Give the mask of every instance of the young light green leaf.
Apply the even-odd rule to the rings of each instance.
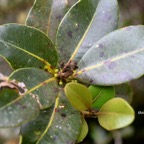
[[[132,123],[134,119],[134,112],[133,108],[123,99],[121,98],[114,98],[110,100],[103,105],[100,110],[98,114],[98,120],[101,126],[106,129],[109,130],[113,130],[125,127]]]
[[[88,126],[86,121],[84,117],[82,117],[82,126],[80,134],[77,140],[77,143],[84,141],[83,140],[86,136],[88,132]]]
[[[133,90],[130,83],[125,83],[123,84],[114,86],[115,91],[116,95],[116,97],[120,97],[124,99],[128,102],[131,103],[133,98]]]
[[[144,43],[143,39],[144,31],[144,26],[130,26],[115,31],[111,33],[104,37],[100,40],[92,47],[89,50],[83,57],[79,63],[78,68],[79,66],[79,70],[77,72],[77,77],[79,80],[93,84],[102,85],[109,85],[120,84],[137,78],[144,74],[144,56],[143,58],[144,50]]]
[[[110,1],[104,0],[93,0],[82,0],[78,2],[77,2],[67,13],[62,20],[59,27],[57,37],[57,42],[59,53],[59,58],[60,56],[59,62],[65,61],[66,63],[69,59],[71,60],[75,60],[77,63],[85,53],[94,43],[100,39],[105,35],[116,29],[117,29],[118,21],[118,7],[117,0],[108,0]]]
[[[31,93],[31,96],[34,97],[39,105],[40,105],[41,109],[42,109],[46,108],[50,106],[54,103],[56,98],[58,94],[58,87],[56,79],[54,78],[48,73],[40,69],[36,68],[22,68],[24,69],[19,69],[15,71],[11,74],[10,79],[15,79],[16,81],[23,82],[25,84],[28,91],[27,93]]]
[[[109,86],[109,87],[96,86],[90,85],[92,86],[89,86],[88,90],[89,88],[89,90],[92,94],[93,99],[92,108],[96,108],[97,109],[101,108],[101,106],[109,100],[115,97],[115,93],[114,88]]]
[[[56,34],[58,26],[61,20],[70,7],[78,0],[71,0],[70,2],[67,0],[35,0],[35,1],[28,15],[26,22],[26,24],[37,28],[45,32],[54,42]]]
[[[34,28],[23,25],[15,24],[6,24],[8,25],[4,25],[0,26],[0,55],[1,55],[10,62],[13,68],[16,69],[24,67],[34,67],[43,68],[46,64],[50,72],[52,71],[51,64],[54,68],[57,64],[57,53],[54,45],[46,35],[40,31]]]
[[[68,83],[65,87],[64,89],[66,96],[73,107],[76,108],[76,109],[81,111],[88,110],[91,108],[92,102],[92,96],[90,92],[87,87],[81,84],[72,82],[73,83]]]
[[[61,96],[57,98],[54,106],[47,109],[41,111],[39,117],[38,115],[37,119],[21,127],[21,134],[23,137],[23,139],[22,144],[46,144],[44,143],[51,144],[58,144],[75,143],[80,132],[82,125],[81,117],[80,113],[73,108],[66,99],[64,94],[63,92],[59,95]]]

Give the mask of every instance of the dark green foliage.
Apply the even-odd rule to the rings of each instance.
[[[0,26],[0,55],[6,59],[10,63],[14,71],[8,78],[0,74],[0,127],[11,127],[21,125],[21,144],[64,144],[80,142],[84,139],[88,131],[88,127],[84,118],[87,117],[97,118],[101,126],[108,130],[113,130],[125,127],[133,122],[134,118],[134,112],[132,108],[124,99],[130,102],[132,94],[131,88],[126,82],[139,77],[144,74],[144,56],[144,44],[143,40],[144,30],[144,26],[131,26],[116,30],[118,27],[118,5],[117,0],[64,0],[60,1],[50,0],[36,0],[28,15],[25,25],[13,24],[8,24]]]

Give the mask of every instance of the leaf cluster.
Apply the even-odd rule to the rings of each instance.
[[[125,127],[133,122],[134,118],[134,111],[128,102],[131,102],[132,91],[128,82],[141,76],[144,74],[143,58],[144,48],[143,36],[144,34],[144,26],[140,25],[136,26],[129,26],[124,28],[118,29],[118,23],[119,13],[117,0],[63,0],[59,1],[53,0],[35,0],[24,25],[16,24],[7,24],[0,26],[0,54],[10,65],[14,70],[12,74],[8,77],[0,74],[0,127],[11,127],[21,125],[21,144],[43,144],[47,143],[52,144],[63,144],[81,142],[87,134],[88,130],[88,126],[84,117],[98,118],[99,124],[107,130],[113,130]]]

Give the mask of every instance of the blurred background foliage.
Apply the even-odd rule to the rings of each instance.
[[[105,130],[98,125],[97,126],[95,121],[97,121],[98,120],[94,120],[88,119],[89,128],[89,133],[85,140],[80,144],[135,144],[137,143],[142,144],[144,141],[144,114],[142,115],[138,114],[139,110],[144,112],[144,77],[142,77],[137,80],[132,81],[131,83],[134,93],[132,104],[135,110],[136,118],[132,125],[126,128],[115,131],[109,132]],[[23,24],[30,8],[35,0],[0,0],[0,25],[7,23],[19,23]],[[130,25],[144,24],[144,0],[118,0],[120,9],[120,14],[119,27],[122,27]],[[11,129],[1,129],[0,132],[0,144],[18,144],[18,138],[17,136],[19,132],[19,128],[13,128]],[[9,75],[12,71],[12,70],[6,62],[1,58],[0,59],[0,72],[6,75]]]

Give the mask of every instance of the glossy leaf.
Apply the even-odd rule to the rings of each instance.
[[[99,3],[99,0],[81,0],[72,7],[65,16],[62,21],[59,27],[57,37],[57,43],[59,52],[60,62],[65,61],[66,63],[69,59],[78,62],[85,53],[94,43],[100,39],[105,35],[114,30],[117,29],[118,21],[118,5],[116,0],[112,0],[106,1],[108,0],[101,0]]]
[[[57,53],[54,45],[46,35],[40,31],[34,28],[29,27],[24,25],[14,24],[6,24],[8,25],[4,25],[0,26],[0,55],[1,55],[10,62],[13,68],[16,69],[24,67],[34,67],[43,68],[46,64],[49,68],[50,71],[51,69],[50,63],[52,66],[56,66],[57,62]]]
[[[54,78],[48,73],[44,71],[37,68],[24,68],[16,71],[10,76],[10,79],[15,79],[16,81],[23,82],[26,86],[27,90],[28,88],[28,93],[31,93],[35,98],[39,104],[42,109],[43,109],[50,106],[54,103],[56,98],[58,94],[58,88],[56,79]]]
[[[77,140],[77,143],[82,142],[84,138],[85,138],[88,133],[88,125],[84,117],[82,117],[82,126],[80,134]]]
[[[134,119],[134,112],[133,108],[123,99],[121,98],[114,98],[110,100],[103,105],[100,110],[98,114],[98,120],[101,126],[106,129],[109,130],[113,130],[125,127],[132,123]]]
[[[65,87],[64,89],[66,96],[73,107],[77,109],[78,110],[82,111],[90,109],[92,104],[92,96],[90,92],[87,87],[81,84],[72,82],[73,83],[68,83]]]
[[[114,86],[115,91],[116,95],[116,97],[120,97],[124,99],[128,102],[131,103],[133,98],[133,90],[130,83],[125,83],[123,84]]]
[[[58,144],[75,143],[80,132],[82,124],[81,120],[81,116],[79,112],[74,109],[67,101],[65,98],[65,96],[61,93],[60,97],[57,98],[54,106],[47,109],[41,111],[40,114],[36,120],[32,121],[27,124],[23,126],[22,125],[21,132],[23,139],[22,144]]]
[[[52,40],[55,40],[55,38],[58,26],[61,20],[70,7],[78,0],[68,0],[70,1],[62,0],[35,0],[34,4],[29,13],[26,22],[26,24],[37,28],[41,30],[47,34]]]
[[[130,27],[123,28],[111,33],[104,37],[100,40],[92,47],[90,49],[83,57],[79,63],[78,68],[79,66],[79,70],[77,72],[78,76],[77,77],[79,80],[93,84],[102,85],[109,85],[120,84],[137,78],[144,74],[144,56],[143,58],[144,50],[144,43],[143,39],[144,31],[144,26],[128,26]]]
[[[90,93],[91,92],[93,99],[92,108],[97,108],[95,109],[99,108],[97,109],[101,108],[101,106],[109,100],[115,97],[115,92],[113,87],[108,87],[96,86],[92,86],[92,84],[89,88]]]

